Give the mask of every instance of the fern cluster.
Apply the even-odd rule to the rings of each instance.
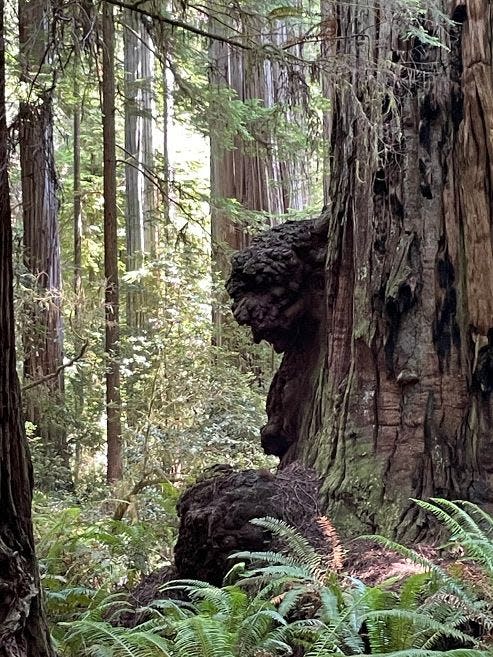
[[[291,655],[310,657],[333,657],[337,655],[389,655],[393,657],[482,657],[493,653],[492,644],[487,640],[493,629],[493,614],[490,602],[470,578],[464,579],[464,570],[440,566],[409,549],[381,537],[372,538],[415,562],[421,569],[401,582],[394,577],[377,586],[369,586],[334,569],[334,561],[317,552],[299,532],[278,519],[264,518],[252,521],[272,534],[286,548],[276,552],[244,552],[233,555],[236,563],[231,570],[223,587],[216,587],[196,580],[179,580],[165,585],[161,599],[138,611],[146,620],[134,628],[117,627],[115,620],[125,604],[119,597],[93,597],[85,612],[76,619],[57,625],[60,653],[67,656],[142,657],[287,657]],[[417,503],[436,517],[450,532],[450,539],[464,554],[460,563],[474,563],[481,580],[489,585],[493,571],[493,518],[471,503],[432,500]],[[176,588],[185,593],[186,602],[169,599]],[[341,561],[340,550],[336,562]]]

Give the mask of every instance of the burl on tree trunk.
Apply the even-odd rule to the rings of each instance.
[[[488,507],[493,501],[493,454],[491,434],[493,374],[493,121],[492,18],[489,0],[434,3],[456,23],[422,22],[429,37],[437,37],[446,47],[435,47],[431,40],[404,40],[390,3],[336,3],[332,9],[338,35],[365,34],[365,38],[335,38],[333,66],[337,73],[332,95],[330,204],[319,220],[286,223],[254,239],[250,247],[234,256],[232,274],[227,286],[237,321],[251,326],[255,340],[266,339],[285,355],[267,398],[268,424],[261,430],[264,449],[281,457],[281,468],[297,458],[316,469],[323,478],[322,495],[335,523],[346,532],[383,531],[401,538],[424,538],[428,529],[426,519],[409,499],[436,496],[467,498]]]

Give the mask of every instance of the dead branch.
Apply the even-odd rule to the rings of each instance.
[[[60,372],[69,367],[70,367],[83,358],[85,352],[89,345],[87,341],[83,344],[79,353],[68,361],[68,362],[61,365],[53,372],[42,377],[23,386],[21,390],[24,392],[55,378],[60,374]]]
[[[126,496],[126,499],[120,500],[113,514],[113,520],[117,521],[121,521],[131,503],[131,498],[138,494],[147,487],[156,486],[169,481],[166,477],[162,477],[151,479],[144,477],[137,482]]]

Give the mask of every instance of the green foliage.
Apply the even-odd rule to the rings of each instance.
[[[34,505],[34,522],[38,557],[42,583],[46,591],[48,611],[51,617],[59,620],[73,617],[76,612],[86,607],[93,598],[97,601],[102,594],[108,594],[118,585],[134,586],[141,576],[167,558],[174,535],[174,527],[167,524],[165,515],[161,515],[158,523],[152,517],[145,521],[132,522],[111,520],[96,506],[66,506],[66,502],[37,494]],[[163,492],[162,499],[170,494]]]
[[[493,579],[493,518],[478,506],[466,500],[451,501],[439,498],[434,498],[429,501],[414,500],[416,504],[426,511],[434,515],[450,534],[450,542],[455,543],[464,551],[468,559],[481,566],[483,572],[489,579]]]
[[[467,630],[478,623],[484,633],[489,633],[493,627],[491,609],[461,581],[456,581],[442,569],[413,551],[377,536],[376,540],[410,558],[424,568],[423,572],[407,577],[396,591],[396,580],[392,579],[376,587],[369,587],[354,579],[340,579],[323,568],[324,559],[292,528],[273,518],[253,521],[284,541],[288,553],[258,552],[243,552],[233,556],[255,562],[264,561],[267,565],[254,567],[246,573],[246,585],[253,581],[262,589],[261,595],[276,593],[289,596],[289,604],[296,603],[305,595],[315,595],[318,601],[313,607],[315,616],[322,624],[317,630],[317,637],[306,657],[320,657],[341,651],[345,654],[391,654],[395,655],[415,653],[450,654],[439,647],[447,644],[463,646],[463,651],[457,654],[471,655],[482,654],[480,641]],[[489,567],[488,552],[492,544],[477,546],[477,537],[484,538],[484,530],[456,503],[435,499],[432,503],[418,502],[422,507],[434,513],[452,533],[452,539],[456,541],[482,566]],[[473,504],[465,503],[467,508],[490,529],[493,525],[490,517]]]
[[[262,584],[275,583],[274,589],[279,590],[287,581],[291,584],[297,583],[302,585],[309,584],[317,588],[325,585],[331,574],[327,567],[327,558],[323,555],[319,554],[301,534],[282,520],[271,518],[263,518],[250,521],[283,541],[286,547],[286,552],[241,552],[233,555],[235,559],[245,559],[255,562],[264,562],[269,565],[256,567],[248,573],[248,578]]]
[[[367,654],[397,657],[486,657],[488,646],[470,632],[473,623],[486,635],[493,629],[491,606],[481,599],[480,591],[436,566],[432,568],[417,554],[401,546],[385,543],[423,566],[423,570],[401,580],[395,576],[377,586],[368,586],[354,578],[332,572],[327,567],[327,555],[321,555],[293,528],[271,517],[252,521],[281,540],[285,548],[279,552],[258,552],[233,555],[254,563],[249,570],[240,562],[232,570],[222,588],[193,580],[180,580],[168,583],[162,589],[163,597],[138,610],[141,621],[132,629],[114,625],[127,608],[124,597],[100,590],[64,586],[57,591],[50,588],[48,599],[51,612],[59,614],[64,604],[71,608],[53,625],[61,655],[138,655],[167,655],[173,657],[285,657],[296,654],[312,657]],[[493,525],[492,517],[470,503],[434,500],[419,504],[439,518],[452,533],[452,538],[482,567],[489,550],[483,544],[479,554],[475,539],[487,537]],[[60,531],[55,523],[50,529],[53,539],[39,542],[46,561],[60,559]],[[71,524],[78,513],[68,509],[61,524]],[[88,542],[89,532],[78,536],[77,541]],[[178,591],[180,600],[171,599]]]

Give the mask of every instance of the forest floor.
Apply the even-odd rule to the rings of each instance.
[[[346,544],[346,556],[344,568],[348,575],[356,578],[368,585],[377,585],[390,578],[401,580],[414,573],[423,571],[422,567],[401,555],[370,541],[356,539]],[[438,565],[444,563],[451,562],[450,558],[440,557],[440,550],[436,547],[422,544],[410,546],[418,554]]]
[[[365,585],[374,586],[392,578],[396,585],[410,575],[424,571],[422,567],[403,556],[370,541],[354,540],[347,543],[343,571],[347,576],[361,580]],[[168,582],[176,578],[177,574],[174,566],[165,566],[143,578],[139,584],[130,592],[132,604],[136,606],[145,606],[153,600],[162,596],[161,588]],[[412,547],[418,554],[438,565],[445,565],[454,563],[450,556],[440,556],[438,548],[427,545],[420,544]],[[172,592],[174,597],[177,592]]]

